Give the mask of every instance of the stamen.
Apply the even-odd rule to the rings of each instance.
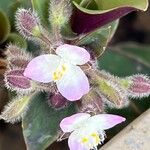
[[[97,146],[100,141],[100,138],[98,134],[96,133],[92,133],[91,136],[95,139],[95,143]]]
[[[63,76],[65,73],[67,69],[66,65],[64,64],[63,64],[59,66],[53,74],[53,77],[54,81],[60,80]]]
[[[81,142],[84,144],[88,142],[90,140],[86,137],[85,137],[83,138],[82,138]]]
[[[81,139],[81,143],[85,145],[84,146],[88,148],[89,149],[96,149],[98,145],[99,144],[101,139],[100,138],[98,133],[96,132],[94,132],[90,134],[86,137],[84,137]]]

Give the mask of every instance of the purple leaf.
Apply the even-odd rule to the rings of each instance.
[[[137,9],[130,7],[121,7],[123,8],[118,8],[102,14],[90,14],[83,12],[80,10],[76,8],[75,9],[75,10],[72,16],[71,20],[72,30],[77,33],[80,34],[89,32],[95,29],[105,25],[108,23],[109,23],[127,14]]]

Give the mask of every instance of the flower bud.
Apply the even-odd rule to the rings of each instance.
[[[118,77],[115,77],[104,71],[100,71],[96,70],[97,71],[90,72],[91,81],[93,85],[97,91],[98,92],[104,97],[104,99],[105,103],[106,103],[112,107],[112,106],[115,107],[120,108],[126,106],[128,98],[127,95],[127,91],[123,88],[120,86],[119,79]]]
[[[65,107],[68,103],[68,102],[60,93],[56,93],[54,94],[49,94],[48,99],[48,101],[49,105],[56,109],[61,109]]]
[[[7,48],[6,55],[7,55],[8,65],[10,68],[17,69],[15,68],[19,69],[17,68],[21,69],[25,69],[27,65],[31,59],[31,57],[26,51],[15,45],[10,44]]]
[[[12,59],[9,61],[9,65],[14,69],[17,68],[21,69],[25,69],[26,68],[28,63],[29,63],[29,61],[21,58],[16,59],[18,58],[14,59]]]
[[[79,103],[78,101],[77,105],[78,103],[78,107],[80,112],[89,113],[98,114],[103,112],[104,110],[104,103],[102,99],[103,97],[98,93],[97,93],[95,89],[92,89],[89,93],[82,97],[82,101]]]
[[[16,57],[24,55],[21,53],[23,52],[18,46],[11,44],[9,44],[6,49],[6,52],[5,53],[7,57],[7,59],[11,59],[13,56],[13,58]]]
[[[5,81],[6,87],[12,90],[15,90],[22,93],[31,91],[31,82],[28,78],[23,76],[23,74],[24,70],[10,70],[6,72],[5,75]]]
[[[138,98],[146,97],[150,95],[150,80],[147,76],[143,75],[135,75],[128,78],[129,82],[130,80],[130,85],[128,89],[129,93],[129,96],[134,97],[140,97]]]
[[[16,14],[16,26],[18,30],[25,38],[29,38],[29,39],[33,37],[37,37],[41,34],[40,29],[40,25],[41,27],[39,19],[36,13],[35,12],[31,12],[31,10],[22,9],[18,9],[17,13]]]
[[[50,3],[49,19],[53,27],[54,26],[59,26],[60,28],[66,24],[69,20],[72,13],[72,7],[70,1],[66,0],[51,0]]]

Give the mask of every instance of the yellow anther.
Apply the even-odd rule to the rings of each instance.
[[[90,140],[86,137],[82,138],[81,142],[83,143],[83,144],[88,142]]]
[[[65,64],[61,64],[63,65],[59,66],[53,74],[53,77],[54,81],[60,80],[63,76],[65,73],[67,69],[66,65]]]
[[[96,144],[98,144],[100,140],[99,135],[96,133],[92,133],[91,135],[95,140]]]
[[[66,67],[63,63],[62,67],[62,71],[66,72],[64,71],[66,71]]]

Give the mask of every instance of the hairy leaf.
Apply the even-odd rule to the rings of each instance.
[[[26,143],[28,150],[44,150],[58,138],[59,134],[59,124],[62,119],[66,117],[71,115],[76,112],[75,106],[73,105],[71,105],[63,109],[57,111],[54,109],[48,106],[47,101],[47,95],[43,93],[38,93],[32,97],[31,103],[29,109],[29,110],[26,115],[23,119],[23,132]]]

